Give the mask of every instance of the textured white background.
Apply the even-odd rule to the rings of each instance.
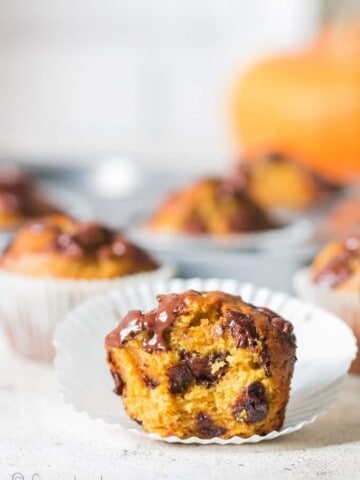
[[[88,420],[86,416],[75,412],[58,397],[52,367],[22,360],[10,354],[4,345],[0,344],[0,480],[10,480],[15,472],[21,472],[26,480],[30,480],[34,473],[38,473],[41,480],[94,480],[137,479],[142,480],[181,479],[222,479],[310,480],[314,479],[353,480],[360,478],[360,377],[350,377],[336,405],[314,424],[295,434],[259,444],[236,446],[182,446],[157,443],[138,437],[119,433],[97,421]]]

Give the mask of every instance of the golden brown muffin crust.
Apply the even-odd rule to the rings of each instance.
[[[105,340],[109,365],[115,384],[115,393],[122,395],[126,410],[131,417],[140,423],[146,431],[158,433],[163,436],[175,435],[181,438],[196,436],[207,438],[218,436],[229,438],[234,435],[249,436],[256,433],[261,435],[280,428],[283,422],[295,357],[295,339],[291,324],[268,309],[255,307],[242,301],[240,297],[220,292],[206,292],[189,291],[179,294],[159,295],[157,308],[147,313],[136,310],[129,312]]]
[[[293,210],[303,210],[309,208],[315,204],[327,194],[339,188],[324,180],[315,173],[307,168],[303,165],[290,158],[276,153],[260,156],[241,163],[234,172],[234,177],[237,181],[238,185],[242,186],[252,198],[266,209],[277,208],[285,208]]]
[[[126,239],[122,234],[95,222],[87,222],[77,221],[65,215],[58,214],[47,217],[40,221],[31,222],[19,230],[0,258],[0,268],[15,273],[34,276],[51,276],[64,278],[93,279],[112,278],[138,272],[153,270],[158,267],[157,263],[144,251]]]
[[[150,229],[158,231],[179,232],[195,235],[209,234],[222,235],[243,232],[259,231],[273,228],[277,226],[258,205],[247,196],[246,192],[239,188],[229,179],[219,178],[202,179],[172,194],[160,205],[147,224]]]

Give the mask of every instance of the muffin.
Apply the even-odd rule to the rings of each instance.
[[[272,311],[245,303],[240,297],[216,291],[208,292],[187,291],[180,294],[159,295],[157,308],[147,313],[135,310],[128,313],[105,339],[108,363],[115,385],[114,392],[122,397],[127,414],[141,425],[146,432],[158,434],[162,437],[173,436],[184,439],[194,436],[201,438],[220,437],[226,439],[235,436],[248,437],[255,434],[262,435],[281,428],[283,424],[295,359],[296,348],[292,325]]]
[[[129,241],[121,234],[95,222],[82,222],[61,214],[46,217],[42,220],[30,223],[19,229],[15,237],[0,257],[0,269],[13,273],[35,277],[49,277],[79,279],[108,279],[136,273],[155,270],[158,266],[157,262],[147,253]]]
[[[252,161],[246,161],[239,165],[234,174],[234,178],[245,188],[252,199],[266,209],[281,208],[298,211],[303,211],[313,206],[331,192],[338,188],[318,176],[308,168],[285,156],[278,154],[269,154],[261,157],[252,159]]]
[[[147,223],[148,228],[155,231],[201,235],[205,234],[218,235],[227,235],[236,233],[260,231],[275,228],[276,224],[268,217],[264,210],[260,207],[241,189],[228,179],[218,178],[205,178],[185,187],[166,198],[158,208]]]
[[[0,230],[11,230],[30,219],[36,218],[56,212],[57,210],[40,192],[31,179],[21,171],[15,168],[2,168],[0,171]]]
[[[318,304],[332,311],[344,319],[353,330],[358,342],[358,348],[360,345],[360,235],[354,235],[343,241],[338,241],[332,242],[325,246],[313,261],[310,268],[299,272],[296,276],[294,282],[295,289],[300,296],[308,300]],[[360,373],[360,353],[351,365],[350,371],[356,373]]]
[[[0,315],[12,345],[20,353],[37,359],[52,359],[53,349],[51,344],[52,334],[56,325],[69,310],[91,295],[121,286],[128,282],[143,280],[150,278],[168,278],[173,271],[167,266],[161,266],[147,253],[127,240],[123,235],[96,222],[82,222],[61,214],[57,214],[27,224],[19,230],[0,257],[0,288],[2,295]]]

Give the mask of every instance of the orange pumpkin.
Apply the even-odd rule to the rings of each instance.
[[[237,143],[250,158],[265,151],[276,151],[299,158],[324,175],[336,180],[352,181],[360,177],[360,25],[345,28],[346,35],[342,34],[343,28],[328,27],[320,36],[314,44],[303,51],[292,53],[263,61],[252,68],[236,85],[232,103],[232,122]]]

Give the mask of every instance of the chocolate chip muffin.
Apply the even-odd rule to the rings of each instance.
[[[105,339],[109,368],[115,383],[114,392],[122,397],[128,415],[140,424],[146,432],[158,434],[163,437],[174,435],[182,439],[192,437],[207,438],[220,437],[226,439],[235,436],[248,437],[255,434],[264,435],[274,430],[279,430],[283,424],[295,359],[296,348],[292,325],[272,311],[245,303],[240,297],[216,291],[210,292],[188,291],[180,294],[158,295],[158,307],[151,312],[130,311]]]
[[[14,168],[2,168],[0,171],[0,230],[8,230],[14,228],[28,220],[50,214],[59,210],[44,197],[32,180],[32,179],[19,170]]]
[[[177,233],[184,233],[192,235],[201,235],[205,234],[218,235],[227,235],[236,233],[260,231],[275,228],[276,224],[245,192],[229,179],[219,178],[202,179],[174,193],[161,204],[147,223],[147,227],[154,231]]]
[[[332,242],[327,245],[317,256],[314,260],[311,267],[313,283],[324,285],[332,289],[360,292],[360,235],[348,237],[345,241]]]
[[[291,158],[275,153],[261,156],[249,159],[241,163],[234,172],[233,178],[246,189],[251,198],[264,208],[267,209],[282,208],[290,210],[301,211],[308,209],[316,204],[328,194],[340,188],[323,179],[303,165]]]
[[[61,214],[56,214],[28,224],[19,230],[10,244],[0,258],[0,268],[10,272],[37,277],[48,277],[82,279],[108,279],[140,272],[150,271],[158,268],[157,262],[146,252],[127,240],[123,235],[96,222],[82,222]]]
[[[358,347],[358,354],[350,368],[351,372],[360,374],[360,234],[355,234],[343,240],[331,242],[322,249],[315,258],[309,268],[300,270],[294,277],[294,287],[296,292],[301,298],[321,306],[341,317],[352,329],[357,339]]]

